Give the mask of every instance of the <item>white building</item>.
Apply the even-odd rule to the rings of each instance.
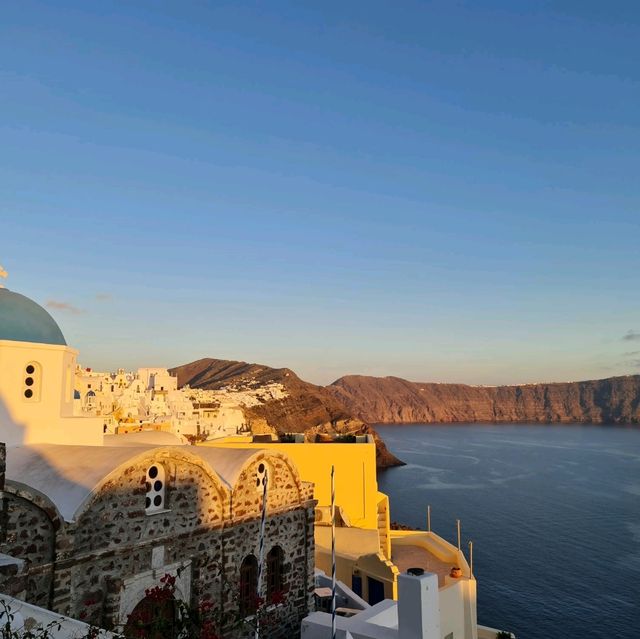
[[[74,376],[78,351],[68,347],[59,327],[46,310],[28,298],[5,288],[0,288],[0,430],[7,445],[32,444],[46,441],[52,443],[71,443],[85,445],[102,445],[103,421],[91,416],[79,416],[74,413]]]
[[[451,579],[446,588],[439,588],[438,575],[419,568],[412,568],[398,576],[398,601],[387,599],[371,606],[360,598],[341,582],[338,582],[336,597],[336,639],[495,639],[501,631],[491,628],[477,625],[475,613],[475,582]],[[316,577],[316,596],[321,610],[312,613],[302,621],[301,639],[326,639],[331,637],[332,617],[329,604],[330,581],[321,571]],[[463,592],[472,582],[474,586],[474,593]],[[321,599],[318,595],[326,595]]]
[[[136,373],[118,369],[116,373],[100,372],[78,366],[75,371],[76,413],[103,417],[104,432],[108,434],[134,432],[141,430],[167,430],[180,437],[212,438],[232,436],[243,430],[245,420],[244,413],[240,407],[226,401],[226,396],[212,391],[177,387],[178,380],[165,368],[139,368]]]

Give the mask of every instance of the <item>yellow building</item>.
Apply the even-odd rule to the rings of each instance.
[[[294,461],[303,480],[314,483],[314,497],[317,501],[315,535],[316,567],[331,574],[331,530],[330,526],[331,466],[335,467],[337,578],[368,602],[374,604],[384,599],[397,599],[397,576],[411,567],[420,567],[437,574],[443,635],[453,632],[456,638],[475,639],[477,635],[476,608],[476,583],[464,554],[453,545],[431,531],[398,531],[390,529],[389,498],[377,488],[375,444],[370,435],[356,443],[294,443],[254,441],[249,436],[244,438],[235,437],[205,442],[203,446],[226,448],[277,449]],[[459,576],[453,576],[452,570],[459,567]]]

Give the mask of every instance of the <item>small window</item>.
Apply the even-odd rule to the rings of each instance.
[[[40,397],[41,377],[41,365],[35,362],[30,362],[25,366],[23,376],[23,396],[25,401],[39,401]]]
[[[240,587],[239,598],[240,612],[242,616],[246,616],[255,612],[257,608],[257,589],[258,567],[257,558],[253,555],[248,555],[242,562],[240,570]]]
[[[256,478],[256,489],[259,493],[263,493],[265,485],[268,480],[268,465],[264,462],[260,462],[257,469]]]
[[[154,464],[148,469],[146,479],[146,485],[145,510],[146,514],[152,514],[166,509],[166,497],[165,472],[164,467],[160,464]]]

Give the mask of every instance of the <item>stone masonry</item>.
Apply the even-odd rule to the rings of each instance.
[[[286,593],[284,603],[273,606],[272,615],[276,622],[267,635],[275,639],[299,636],[300,620],[312,610],[314,553],[313,540],[314,506],[312,485],[301,482],[291,462],[282,453],[258,451],[244,464],[234,485],[229,487],[198,455],[198,448],[157,448],[142,455],[132,452],[132,460],[110,473],[79,508],[73,521],[63,521],[54,506],[45,496],[8,479],[2,492],[3,522],[0,538],[0,552],[25,562],[21,568],[0,573],[0,590],[46,608],[108,628],[121,628],[137,603],[144,597],[144,590],[157,584],[165,574],[179,575],[177,596],[194,605],[208,597],[226,610],[237,608],[240,567],[244,558],[251,554],[258,557],[262,491],[257,489],[258,466],[267,465],[269,481],[265,552],[278,545],[284,554],[283,574]],[[165,509],[152,514],[145,514],[146,474],[152,464],[161,464],[165,472]]]

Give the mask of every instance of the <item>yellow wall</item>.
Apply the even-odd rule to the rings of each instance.
[[[362,578],[362,597],[365,601],[369,601],[369,588],[368,577],[372,578],[382,583],[384,587],[384,596],[388,599],[397,599],[397,581],[398,569],[380,553],[376,553],[368,555],[363,555],[356,560],[351,557],[336,554],[336,578],[351,588],[354,573]],[[325,548],[315,548],[316,567],[322,570],[325,574],[330,575],[332,566],[330,550]]]
[[[370,595],[369,590],[368,577],[375,579],[384,585],[384,594],[386,599],[397,599],[397,577],[399,572],[396,566],[383,556],[381,552],[374,555],[363,555],[354,563],[354,572],[357,572],[362,578],[362,596],[365,600],[370,602]]]
[[[266,442],[250,443],[239,438],[229,438],[224,440],[216,440],[202,443],[206,446],[238,448],[275,449],[285,454],[293,460],[297,467],[303,481],[314,482],[314,496],[320,508],[330,506],[330,473],[331,465],[335,466],[336,503],[347,515],[352,526],[376,529],[378,524],[378,516],[377,505],[381,495],[377,491],[375,443],[270,443]]]

